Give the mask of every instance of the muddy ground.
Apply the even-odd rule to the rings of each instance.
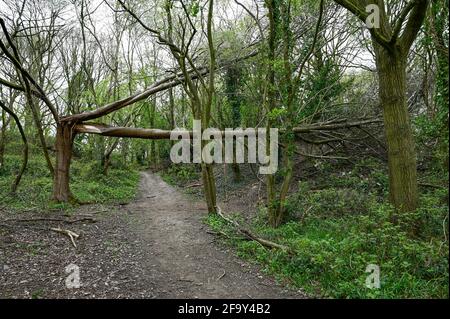
[[[286,287],[264,274],[253,264],[244,261],[235,256],[233,251],[222,244],[220,238],[210,232],[202,220],[207,213],[205,204],[201,200],[186,195],[164,182],[158,175],[143,171],[138,198],[130,204],[112,207],[93,205],[82,206],[69,216],[65,216],[60,212],[25,212],[13,215],[4,210],[0,212],[0,298],[306,298],[305,293]],[[79,268],[80,288],[66,288],[67,276],[74,275],[73,268],[65,269],[72,264]],[[58,228],[70,230],[79,235],[74,247],[68,236],[49,229]],[[241,205],[249,205],[244,201]]]

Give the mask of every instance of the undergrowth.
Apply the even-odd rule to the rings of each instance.
[[[70,204],[62,204],[51,202],[52,184],[52,180],[43,157],[38,155],[33,154],[29,160],[27,169],[24,175],[15,195],[10,194],[10,187],[21,164],[21,157],[17,155],[5,155],[5,164],[0,171],[0,205],[12,210],[35,209],[68,209],[72,207]],[[106,203],[110,204],[127,202],[133,199],[137,191],[137,187],[139,179],[139,175],[137,170],[133,168],[111,168],[106,176],[102,174],[97,162],[91,161],[83,161],[73,160],[71,165],[70,184],[71,190],[76,199],[80,202],[85,203]]]
[[[449,277],[448,272],[448,254],[449,250],[448,233],[448,189],[433,188],[422,191],[421,206],[416,212],[402,215],[398,222],[394,223],[392,218],[394,211],[386,201],[387,179],[385,172],[375,166],[356,165],[352,170],[337,174],[330,174],[326,168],[310,182],[300,182],[297,190],[291,194],[287,202],[287,216],[284,224],[276,229],[269,227],[265,208],[261,208],[258,216],[247,227],[255,234],[263,238],[288,246],[293,253],[289,254],[279,250],[269,250],[254,241],[243,240],[235,230],[218,216],[208,216],[206,221],[215,231],[227,234],[225,241],[235,247],[239,256],[262,265],[265,271],[294,286],[305,289],[310,295],[331,298],[448,298]],[[371,274],[365,271],[370,264],[378,265],[380,272],[380,288],[367,288],[366,283],[367,277]],[[419,232],[413,236],[407,230],[410,226],[420,224]],[[327,184],[326,188],[321,188],[321,178]]]

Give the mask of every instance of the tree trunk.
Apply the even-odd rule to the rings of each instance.
[[[277,95],[275,80],[276,49],[277,45],[278,13],[276,1],[272,0],[266,0],[265,3],[268,9],[269,27],[268,47],[267,58],[267,76],[266,81],[267,101],[263,101],[266,105],[266,112],[269,113],[276,107],[276,93]],[[272,225],[276,225],[276,219],[275,176],[274,174],[269,174],[266,176],[267,208],[269,219],[269,223]],[[266,129],[267,142],[266,147],[266,153],[270,155],[270,129],[272,126],[272,121],[269,115],[267,116]]]
[[[404,212],[413,211],[417,208],[418,202],[418,193],[416,160],[415,145],[407,106],[406,95],[406,55],[400,54],[397,50],[393,53],[389,53],[385,50],[380,48],[377,53],[377,67],[379,71],[379,96],[383,111],[385,132],[388,150],[389,182],[389,199],[396,209]]]
[[[215,181],[214,177],[213,168],[211,164],[205,164],[203,163],[201,167],[202,167],[202,178],[204,187],[205,197],[207,203],[208,211],[209,214],[214,214],[217,212],[216,195]]]
[[[291,152],[286,147],[284,150],[284,159],[285,157],[284,164],[285,174],[279,195],[276,210],[272,215],[270,221],[271,226],[276,227],[280,226],[283,221],[285,217],[286,209],[286,201],[290,186],[291,181],[293,177],[293,161],[291,158],[292,154],[288,154]]]
[[[168,92],[169,94],[169,99],[170,117],[170,128],[172,131],[175,127],[175,109],[173,92],[173,88],[169,88]]]
[[[55,175],[54,174],[54,170],[48,150],[47,144],[46,142],[41,120],[40,115],[38,109],[38,103],[35,103],[32,96],[28,95],[29,104],[30,110],[31,108],[33,118],[37,131],[39,139],[46,162],[51,176]]]
[[[291,62],[292,38],[290,30],[290,6],[283,3],[280,6],[282,18],[282,30],[283,66],[283,75],[281,85],[283,87],[282,102],[286,107],[286,116],[284,120],[287,132],[292,132],[293,124],[293,120],[296,116],[294,106],[294,101],[295,95],[292,64]],[[283,169],[284,177],[276,204],[276,208],[272,213],[270,220],[271,226],[276,227],[280,226],[285,217],[286,205],[285,206],[293,174],[293,151],[295,148],[293,133],[286,133],[282,138],[283,143],[285,143],[283,150]],[[305,58],[305,62],[313,52],[315,40],[309,54]],[[300,67],[300,76],[304,67]],[[321,14],[318,22],[320,25],[321,19]],[[316,30],[316,36],[318,34]]]
[[[3,169],[4,165],[4,155],[6,140],[6,124],[7,126],[6,117],[6,112],[2,109],[1,117],[2,123],[1,133],[0,138],[0,170]]]
[[[103,170],[103,175],[107,176],[108,174],[109,167],[110,163],[110,154],[108,154],[104,157]]]
[[[56,162],[53,186],[53,194],[52,199],[57,202],[68,202],[74,200],[70,190],[69,181],[69,175],[72,152],[72,145],[74,136],[71,123],[67,123],[58,123],[57,127],[55,147],[56,149]]]
[[[241,180],[241,174],[239,164],[235,162],[235,159],[232,160],[234,161],[231,165],[231,166],[233,173],[233,179],[235,183],[240,182]]]
[[[241,127],[241,96],[239,87],[241,75],[241,71],[239,67],[235,65],[230,65],[232,66],[227,67],[225,75],[225,92],[227,95],[227,99],[230,105],[232,113],[232,124],[233,128]],[[236,162],[236,155],[234,152],[233,158],[233,162],[231,166],[235,182],[239,182],[241,179],[241,174],[239,165]],[[236,141],[234,141],[233,144],[234,149],[236,149]],[[223,119],[221,122],[224,123]]]
[[[149,123],[151,128],[154,128],[155,124],[155,120],[156,102],[156,98],[155,98],[150,102],[148,110],[149,114]],[[156,145],[155,141],[150,141],[150,153],[149,155],[150,161],[153,165],[154,168],[156,165]]]

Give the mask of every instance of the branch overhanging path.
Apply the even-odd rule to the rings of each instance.
[[[102,117],[138,102],[144,100],[150,96],[155,94],[177,86],[184,82],[183,75],[181,74],[175,74],[156,82],[141,92],[136,93],[130,96],[108,104],[104,106],[94,110],[72,115],[61,117],[60,122],[74,122],[78,123],[84,121],[95,119]],[[253,51],[253,52],[238,58],[219,63],[216,68],[221,68],[225,66],[243,61],[257,55],[258,51]],[[192,79],[196,79],[200,76],[205,76],[209,74],[209,70],[208,67],[200,67],[200,74],[193,70],[190,71],[190,76]]]
[[[124,127],[119,127],[96,123],[86,122],[88,123],[81,123],[74,126],[75,132],[80,133],[97,134],[97,135],[113,137],[139,138],[148,139],[170,139],[171,134],[171,130],[152,129]],[[365,119],[357,121],[349,121],[334,123],[319,123],[301,126],[292,128],[293,132],[298,134],[319,131],[334,130],[365,126],[365,125],[378,124],[382,122],[382,120],[377,118],[373,118],[369,119]],[[181,130],[177,133],[192,136],[194,132]],[[224,136],[225,136],[225,131],[218,131]]]

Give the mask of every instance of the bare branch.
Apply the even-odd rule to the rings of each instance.
[[[336,3],[342,6],[352,13],[360,20],[364,23],[365,23],[369,15],[351,0],[334,0]],[[380,33],[374,28],[370,28],[369,31],[378,44],[379,44],[389,51],[392,51],[392,47],[390,41],[391,40],[386,39],[386,37]]]

